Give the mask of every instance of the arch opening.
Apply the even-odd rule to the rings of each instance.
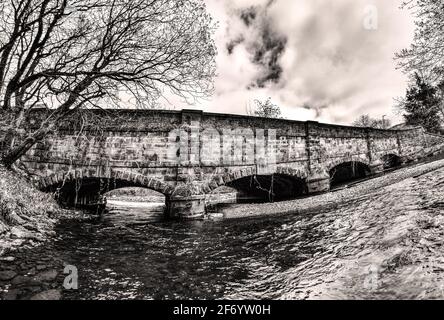
[[[60,204],[65,207],[71,208],[94,209],[107,209],[108,200],[121,201],[143,202],[151,200],[157,204],[162,203],[165,208],[166,196],[159,192],[134,182],[122,179],[110,178],[82,178],[80,179],[74,179],[65,181],[46,187],[44,191],[53,193]]]
[[[107,204],[107,208],[111,208],[113,205],[130,204],[141,206],[165,206],[166,197],[161,193],[147,188],[137,187],[124,187],[122,188],[114,189],[103,194],[106,199]]]
[[[227,186],[237,190],[237,203],[260,202],[273,202],[294,199],[303,196],[307,194],[307,187],[305,179],[293,176],[278,174],[272,175],[254,175],[238,179],[227,183]]]
[[[400,157],[394,154],[387,154],[382,157],[383,166],[384,170],[389,169],[400,167],[402,165],[402,161]]]
[[[352,162],[347,162],[339,164],[334,167],[329,171],[330,179],[330,185],[332,188],[347,184],[348,183],[357,181],[365,178],[371,174],[371,170],[370,170],[369,166],[361,162],[351,161]]]
[[[106,199],[106,204],[105,211],[107,215],[105,219],[120,223],[122,221],[125,223],[142,223],[163,220],[166,216],[166,198],[162,193],[143,187],[123,187],[125,188],[114,189],[103,194]]]

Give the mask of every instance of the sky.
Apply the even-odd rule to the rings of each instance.
[[[384,115],[395,124],[401,122],[401,117],[396,111],[394,98],[405,95],[407,77],[395,67],[394,54],[411,43],[414,29],[413,19],[408,11],[400,9],[400,0],[218,0],[205,0],[208,11],[219,24],[214,37],[219,52],[216,58],[218,76],[215,80],[215,91],[213,96],[196,104],[192,107],[210,112],[245,114],[254,106],[254,99],[264,100],[270,97],[273,103],[279,105],[285,118],[297,120],[312,120],[329,123],[348,124],[364,113],[378,118]],[[191,107],[175,103],[177,109]]]

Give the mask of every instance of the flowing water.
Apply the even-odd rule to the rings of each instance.
[[[242,299],[328,299],[332,298],[371,299],[395,299],[444,298],[444,260],[443,256],[444,218],[444,169],[427,174],[408,179],[331,209],[308,214],[265,218],[212,221],[175,222],[163,221],[161,204],[145,204],[113,202],[109,213],[91,221],[64,220],[57,228],[58,239],[46,247],[33,251],[37,258],[56,269],[59,275],[55,280],[60,288],[64,276],[57,262],[78,267],[79,281],[77,290],[63,290],[63,299],[214,299],[219,298]]]

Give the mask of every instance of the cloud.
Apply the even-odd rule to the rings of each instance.
[[[361,114],[368,113],[376,117],[386,115],[396,121],[396,115],[392,113],[393,99],[404,94],[407,79],[400,71],[395,69],[394,53],[410,44],[413,32],[413,23],[408,12],[398,9],[400,2],[381,0],[337,0],[333,1],[317,0],[278,0],[270,1],[234,0],[206,0],[207,9],[220,24],[214,39],[219,51],[217,56],[218,76],[215,83],[216,93],[207,101],[203,101],[194,107],[214,112],[245,113],[254,100],[271,97],[273,102],[281,106],[284,115],[288,118],[303,120],[314,120],[337,123],[350,123]],[[364,25],[369,6],[377,7],[378,29],[367,30]]]

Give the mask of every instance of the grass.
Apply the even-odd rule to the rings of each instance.
[[[62,211],[56,202],[50,194],[46,194],[36,189],[32,183],[19,173],[0,166],[0,237],[9,232],[15,227],[22,232],[31,232],[43,234],[49,231],[55,222],[51,217]]]

